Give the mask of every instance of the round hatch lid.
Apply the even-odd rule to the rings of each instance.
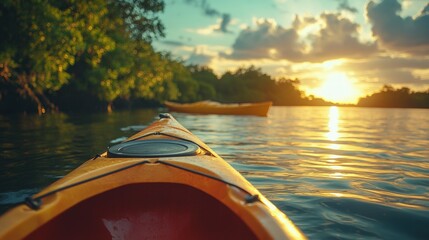
[[[161,157],[184,156],[189,156],[196,155],[199,148],[199,146],[193,143],[185,141],[179,140],[160,140],[156,139],[154,140],[134,141],[126,142],[119,144],[113,146],[108,149],[108,157]]]

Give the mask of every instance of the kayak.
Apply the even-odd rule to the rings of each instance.
[[[267,116],[269,109],[273,102],[246,103],[239,103],[225,104],[217,102],[211,101],[203,101],[192,103],[183,104],[167,101],[164,104],[170,111],[177,112],[197,114],[211,114],[234,115],[246,115]]]
[[[278,209],[239,173],[204,143],[179,123],[169,114],[160,114],[160,118],[145,129],[122,142],[109,148],[106,152],[87,161],[66,176],[49,186],[36,195],[26,198],[25,202],[10,210],[0,217],[0,239],[306,239],[305,235],[299,230],[289,218]]]

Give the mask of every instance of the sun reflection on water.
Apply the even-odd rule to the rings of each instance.
[[[335,150],[339,150],[341,148],[339,144],[329,144],[327,147],[330,149]]]
[[[328,126],[329,132],[326,133],[326,136],[329,140],[334,142],[337,141],[340,136],[339,131],[339,112],[338,107],[334,106],[333,106],[329,108],[329,119]],[[341,156],[333,154],[328,155],[329,159],[327,161],[328,168],[334,171],[333,173],[329,174],[330,178],[334,178],[336,179],[343,178],[344,174],[338,171],[340,171],[344,169],[344,168],[337,164],[341,164],[336,160],[340,158],[340,157]],[[332,143],[327,146],[327,148],[334,150],[339,150],[341,149],[340,144],[336,143]]]
[[[339,112],[338,107],[334,106],[331,106],[329,110],[329,120],[328,127],[329,131],[326,136],[329,140],[334,141],[338,140],[339,136],[340,136],[338,131],[339,127]]]
[[[413,135],[404,134],[418,141],[407,141],[385,134],[400,134],[392,131],[397,125],[395,121],[391,122],[392,126],[388,125],[389,132],[379,127],[388,123],[392,114],[400,114],[395,110],[382,110],[336,107],[304,108],[272,107],[268,119],[221,116],[185,116],[184,125],[192,126],[191,130],[203,136],[206,143],[210,146],[214,145],[216,151],[263,191],[277,201],[287,201],[293,194],[301,201],[303,196],[326,202],[337,202],[375,204],[392,207],[427,211],[429,195],[427,189],[429,179],[426,144],[421,139],[426,139],[427,133],[415,130]],[[407,120],[410,113],[408,109],[403,115],[395,116],[402,121]],[[423,114],[416,110],[417,119],[421,119]],[[417,125],[422,123],[413,121],[409,124]],[[396,145],[399,141],[403,146]],[[345,215],[349,213],[347,208]]]

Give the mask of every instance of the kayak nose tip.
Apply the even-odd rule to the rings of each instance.
[[[160,113],[159,116],[160,119],[167,118],[171,118],[171,115],[168,113]]]

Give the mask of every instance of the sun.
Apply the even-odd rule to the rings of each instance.
[[[326,100],[337,103],[356,103],[359,95],[359,91],[355,86],[352,81],[345,73],[339,72],[334,72],[329,74],[328,74],[323,84],[318,88],[314,90],[314,94],[319,97],[321,97]]]

